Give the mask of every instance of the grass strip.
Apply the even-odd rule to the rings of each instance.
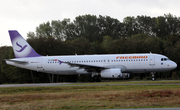
[[[112,86],[108,85],[98,86],[68,86],[46,87],[27,87],[5,88],[0,88],[0,109],[11,109],[15,110],[24,109],[31,110],[29,109],[40,110],[48,109],[76,110],[80,110],[103,109],[107,109],[130,108],[135,108],[168,107],[180,107],[180,85],[173,84],[171,85],[116,85]],[[120,83],[118,82],[112,82],[115,83]]]

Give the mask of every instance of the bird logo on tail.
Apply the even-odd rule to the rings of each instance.
[[[22,52],[27,46],[28,45],[21,46],[23,45],[18,44],[18,42],[16,42],[16,45],[22,49],[18,50],[15,51],[19,52]]]

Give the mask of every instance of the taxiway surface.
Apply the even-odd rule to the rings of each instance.
[[[87,83],[35,83],[33,84],[4,84],[0,85],[0,88],[5,87],[41,87],[56,86],[101,86],[110,85],[108,86],[115,85],[180,85],[180,83],[148,83],[134,84],[108,84],[108,83],[106,84],[102,83],[104,84],[99,83],[101,84],[94,83],[96,84],[92,83],[88,84],[90,83],[86,84]],[[74,84],[76,85],[73,85]]]

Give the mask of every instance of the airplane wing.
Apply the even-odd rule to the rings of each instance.
[[[25,65],[29,63],[26,61],[20,61],[8,59],[3,59],[7,62],[7,61],[12,62],[19,64]]]
[[[85,69],[87,72],[99,72],[104,69],[117,68],[119,68],[123,71],[121,72],[126,72],[127,68],[123,65],[115,65],[103,66],[93,65],[83,64],[73,63],[60,61],[60,63],[64,63],[70,65],[72,67],[77,67]]]
[[[87,72],[91,72],[94,71],[99,72],[103,69],[108,69],[108,67],[102,66],[91,65],[83,64],[74,63],[66,62],[61,62],[69,65],[72,67],[77,67],[85,69]]]

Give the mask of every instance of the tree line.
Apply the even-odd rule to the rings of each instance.
[[[147,16],[129,16],[124,18],[123,22],[121,22],[117,19],[106,16],[84,15],[76,17],[72,22],[70,19],[58,20],[54,20],[42,23],[37,27],[35,32],[28,32],[27,35],[28,36],[27,41],[39,54],[44,55],[72,55],[76,54],[80,55],[89,54],[112,54],[135,53],[149,53],[149,52],[162,54],[167,56],[174,61],[179,65],[180,62],[180,17],[170,14],[164,14],[164,16],[153,17]],[[4,46],[0,48],[0,83],[31,83],[32,81],[31,71],[7,65],[2,59],[7,59],[14,58],[14,54],[11,46]],[[161,73],[157,73],[157,78],[162,79],[178,79],[180,76],[180,69],[178,65],[176,70],[168,72]],[[50,79],[47,74],[41,73],[33,72],[33,80],[36,82],[49,82]],[[84,78],[76,76],[54,76],[59,81],[80,81],[84,79]],[[150,76],[150,74],[131,74],[131,78],[142,79],[148,79]]]

